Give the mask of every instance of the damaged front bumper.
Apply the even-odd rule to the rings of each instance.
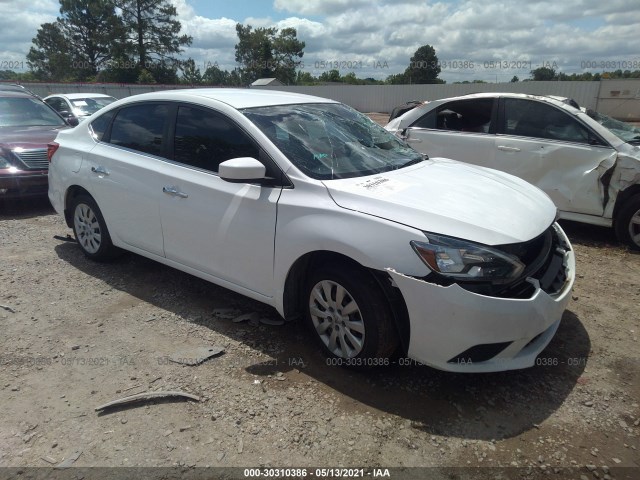
[[[442,286],[402,274],[390,269],[388,273],[403,296],[409,315],[410,332],[408,355],[412,360],[443,370],[459,372],[490,372],[526,368],[534,365],[537,357],[554,336],[569,300],[575,277],[575,255],[570,247],[563,255],[562,269],[566,281],[556,293],[547,293],[541,287],[539,281],[533,278],[526,279],[534,286],[533,294],[527,298],[503,298],[486,296],[468,291],[458,285]],[[558,234],[562,242],[569,246],[568,238],[558,226]]]

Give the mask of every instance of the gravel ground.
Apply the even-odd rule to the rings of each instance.
[[[0,204],[0,467],[20,467],[0,470],[0,474],[19,478],[25,467],[51,467],[65,460],[77,467],[161,466],[193,471],[193,467],[433,467],[429,470],[391,470],[391,478],[396,478],[461,478],[640,478],[640,350],[638,340],[640,309],[640,256],[617,244],[610,230],[570,223],[563,224],[576,249],[578,275],[572,299],[557,334],[534,367],[523,371],[477,375],[451,374],[419,366],[397,366],[366,372],[355,372],[328,365],[301,324],[278,325],[279,316],[267,306],[130,253],[109,264],[88,261],[73,242],[64,240],[70,231],[45,200]],[[196,395],[201,401],[160,400],[96,413],[97,406],[128,395],[173,389]],[[169,357],[193,358],[195,348],[221,346],[225,353],[193,366],[172,362]]]

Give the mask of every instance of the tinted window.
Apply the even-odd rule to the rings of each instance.
[[[90,124],[93,138],[98,141],[101,141],[114,115],[114,110],[99,117]]]
[[[163,136],[168,116],[168,106],[160,104],[143,104],[123,108],[118,112],[112,126],[110,138],[110,143],[143,152],[159,156],[164,156],[164,147]]]
[[[557,107],[540,102],[523,99],[516,99],[506,98],[505,103],[505,115],[504,134],[567,141],[583,143],[588,143],[589,139],[588,130],[574,118]]]
[[[190,107],[179,107],[178,112],[175,135],[174,159],[179,162],[203,169],[216,172],[220,163],[233,158],[244,157],[252,157],[257,159],[259,155],[258,149],[248,136],[236,126],[222,116],[211,111]]]
[[[443,130],[483,133],[489,133],[491,129],[491,122],[494,100],[490,98],[463,100],[447,103],[442,105],[435,110],[430,111],[414,123],[411,127],[428,128]]]

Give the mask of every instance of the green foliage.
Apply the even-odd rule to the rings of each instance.
[[[38,29],[36,37],[33,40],[33,45],[26,56],[28,65],[38,80],[50,80],[57,81],[64,80],[71,77],[72,72],[72,57],[67,39],[65,39],[61,26],[61,22],[57,21],[52,23],[45,23]]]
[[[37,33],[27,57],[27,62],[34,76],[39,80],[58,81],[95,81],[128,82],[153,80],[164,83],[178,83],[177,71],[181,63],[171,55],[182,53],[182,47],[191,44],[192,38],[186,35],[180,35],[181,24],[176,18],[177,10],[168,0],[60,0],[60,15],[55,22],[42,24]]]
[[[195,61],[191,58],[182,63],[182,69],[183,73],[181,79],[181,83],[192,85],[197,85],[202,83],[203,79],[200,69],[196,66]]]
[[[37,78],[44,80],[77,80],[86,81],[96,77],[99,71],[110,61],[124,34],[123,25],[115,11],[114,4],[109,0],[60,0],[60,15],[55,22],[42,24],[37,33],[27,57],[28,64]]]
[[[430,45],[424,45],[419,47],[410,59],[410,63],[404,73],[404,77],[407,83],[414,84],[423,84],[444,83],[437,78],[441,71],[435,49]]]
[[[157,83],[153,75],[146,69],[142,69],[139,74],[137,78],[136,83],[143,84],[153,84]]]
[[[172,55],[182,53],[182,47],[191,45],[192,37],[185,35],[180,35],[181,23],[176,19],[178,10],[167,0],[114,0],[116,5],[121,11],[122,20],[127,32],[127,44],[134,54],[141,68],[157,68],[148,63],[164,60],[164,64],[178,62]]]
[[[238,42],[235,47],[235,60],[240,64],[241,76],[248,84],[260,78],[276,78],[285,84],[294,84],[296,79],[296,68],[300,65],[304,52],[305,42],[297,40],[296,28],[285,28],[279,31],[275,27],[269,28],[260,27],[255,29],[250,25],[236,24],[236,30],[238,37]]]
[[[540,67],[531,71],[530,74],[534,81],[551,81],[557,79],[556,74],[556,70],[552,68],[548,67]]]
[[[514,75],[510,81],[510,83],[515,83],[519,82],[519,77],[516,75]]]

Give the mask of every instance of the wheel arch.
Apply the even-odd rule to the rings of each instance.
[[[64,216],[66,223],[69,228],[73,228],[73,213],[69,208],[75,198],[81,195],[86,195],[92,198],[94,197],[84,188],[78,185],[71,185],[67,190],[65,195],[64,204]]]
[[[640,184],[635,184],[630,186],[624,190],[620,191],[617,196],[616,201],[613,212],[613,218],[614,228],[617,221],[617,218],[620,211],[624,206],[626,201],[631,198],[637,195],[640,195]]]
[[[347,256],[333,251],[317,250],[305,254],[298,258],[291,266],[286,277],[282,301],[284,317],[287,321],[296,321],[302,317],[304,310],[304,303],[302,297],[302,291],[305,280],[314,269],[330,263],[347,265],[361,270],[368,273],[376,282],[381,289],[390,307],[394,324],[399,337],[401,346],[405,355],[408,350],[410,335],[410,325],[408,311],[400,290],[394,286],[391,278],[387,272],[365,267],[358,262]]]

